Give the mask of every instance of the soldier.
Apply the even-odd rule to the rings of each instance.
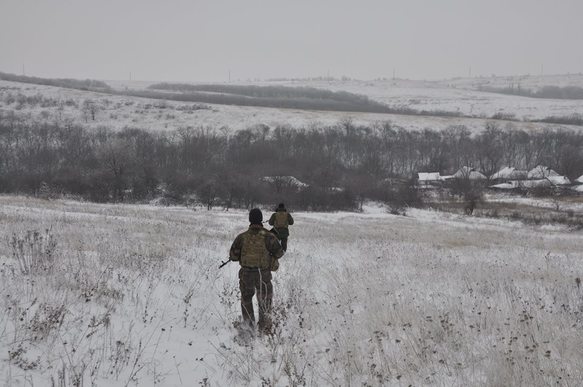
[[[290,213],[286,209],[284,203],[280,203],[277,208],[275,213],[273,213],[269,220],[269,224],[273,226],[277,232],[277,234],[284,252],[287,250],[287,240],[289,236],[289,231],[288,226],[294,224],[294,220]]]
[[[243,328],[248,330],[253,327],[255,320],[252,300],[256,291],[259,310],[259,316],[258,327],[260,332],[270,334],[272,329],[271,311],[273,292],[273,287],[271,282],[272,276],[271,271],[276,271],[278,264],[278,260],[284,253],[275,235],[263,228],[262,223],[263,217],[260,209],[256,208],[250,211],[249,216],[250,225],[248,230],[238,235],[231,246],[229,258],[233,261],[239,261],[241,267],[239,271],[239,282],[241,294],[241,302],[243,322]]]

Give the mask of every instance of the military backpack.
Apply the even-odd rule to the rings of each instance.
[[[267,230],[261,230],[256,233],[252,232],[248,232],[243,235],[243,242],[241,252],[241,266],[265,269],[271,269],[272,271],[276,271],[279,265],[278,260],[271,256],[271,255],[267,249],[266,244],[266,238],[271,236]]]

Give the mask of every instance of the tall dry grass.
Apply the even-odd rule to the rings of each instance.
[[[234,263],[219,271],[218,267],[235,235],[246,227],[246,213],[138,206],[122,206],[0,197],[0,234],[6,236],[0,244],[0,345],[1,349],[0,378],[7,386],[22,383],[69,385],[372,385],[577,385],[583,377],[580,365],[583,361],[581,274],[583,270],[580,233],[552,230],[492,219],[470,219],[416,211],[411,218],[384,214],[296,214],[289,249],[274,277],[276,329],[272,337],[258,337],[250,348],[235,344],[232,323],[239,315],[237,269]],[[50,271],[22,272],[11,248],[11,235],[24,240],[31,230],[50,230],[48,238],[56,242]]]

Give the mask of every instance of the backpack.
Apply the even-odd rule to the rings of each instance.
[[[262,230],[258,232],[247,232],[243,238],[243,243],[241,251],[241,265],[251,267],[267,268],[271,265],[270,255],[265,245],[266,231]]]
[[[279,211],[275,213],[275,217],[274,226],[277,228],[287,228],[289,224],[288,221],[288,213],[285,211]]]
[[[262,230],[257,233],[253,233],[249,232],[244,235],[243,244],[241,251],[241,265],[251,267],[258,267],[264,269],[268,268],[272,271],[276,271],[279,267],[279,262],[275,257],[271,256],[266,246],[266,238],[270,237],[267,230]]]

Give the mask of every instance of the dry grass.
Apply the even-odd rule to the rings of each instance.
[[[239,314],[236,267],[232,264],[219,272],[217,268],[235,234],[245,228],[246,215],[242,212],[194,211],[189,209],[106,205],[0,197],[1,234],[25,235],[27,230],[49,228],[58,245],[52,274],[22,274],[12,257],[8,238],[0,244],[0,345],[4,362],[0,363],[0,379],[7,385],[21,383],[79,385],[153,385],[157,384],[248,385],[577,385],[583,377],[582,294],[583,255],[580,232],[549,231],[500,220],[457,217],[423,211],[413,213],[414,217],[356,214],[297,214],[288,252],[275,276],[277,329],[273,338],[257,338],[252,349],[233,344],[231,323]]]

